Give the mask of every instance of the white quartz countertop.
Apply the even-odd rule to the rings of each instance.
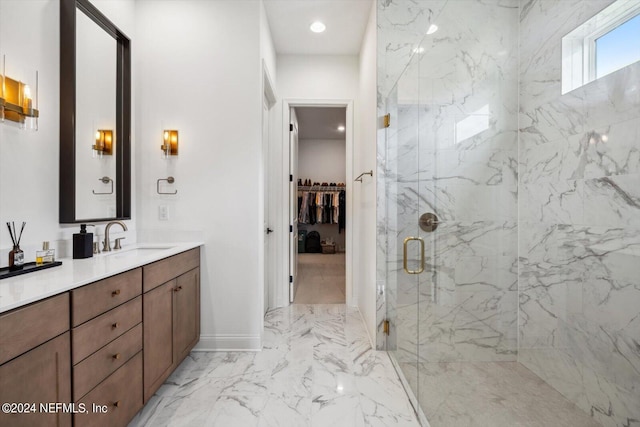
[[[167,243],[137,244],[123,247],[121,250],[95,255],[91,258],[83,259],[62,258],[55,261],[61,261],[63,265],[0,280],[0,313],[11,310],[48,297],[142,266],[197,247],[202,246],[202,242],[180,243]]]

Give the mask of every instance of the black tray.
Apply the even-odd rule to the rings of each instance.
[[[34,262],[25,263],[21,269],[17,270],[10,270],[9,267],[0,268],[0,280],[7,278],[29,273],[36,271],[54,267],[62,265],[62,261],[55,261],[55,262],[38,265]]]

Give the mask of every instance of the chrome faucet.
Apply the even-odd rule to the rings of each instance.
[[[110,244],[109,235],[110,227],[116,224],[120,225],[123,229],[124,231],[128,231],[127,227],[125,223],[121,221],[111,221],[113,222],[109,222],[105,228],[105,234],[103,246],[103,252],[107,252],[112,250]],[[119,240],[123,239],[124,238],[119,238],[118,240],[117,238],[117,243],[115,249],[120,249]]]

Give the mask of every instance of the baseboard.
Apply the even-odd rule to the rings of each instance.
[[[370,334],[368,326],[360,309],[358,306],[354,306],[358,311],[361,320],[364,326],[372,349],[376,349],[376,344],[373,340]]]
[[[212,352],[225,351],[261,351],[262,346],[260,336],[246,335],[201,335],[200,340],[192,351]]]

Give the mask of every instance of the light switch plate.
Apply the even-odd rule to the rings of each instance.
[[[169,219],[169,207],[166,205],[160,205],[159,208],[158,212],[158,216],[159,220],[164,221],[168,221]]]

